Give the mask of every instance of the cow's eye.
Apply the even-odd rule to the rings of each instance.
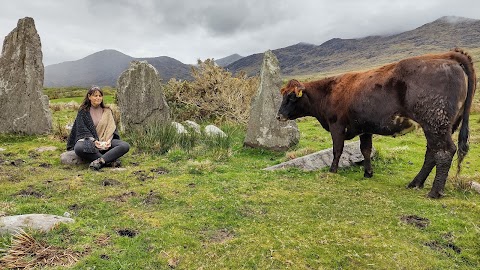
[[[298,99],[297,98],[294,94],[290,94],[288,98],[290,100],[288,101],[294,102]]]

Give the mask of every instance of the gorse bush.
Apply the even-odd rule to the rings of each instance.
[[[247,77],[246,73],[240,73],[235,76],[221,67],[216,65],[213,60],[208,59],[203,62],[199,59],[197,67],[192,68],[192,75],[194,80],[190,82],[171,79],[165,86],[165,94],[172,113],[178,121],[193,119],[199,121],[232,122],[246,124],[248,121],[251,101],[258,87],[259,77]]]

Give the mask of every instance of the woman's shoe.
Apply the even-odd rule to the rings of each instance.
[[[89,164],[89,168],[90,168],[97,171],[101,169],[103,166],[104,168],[105,162],[103,158],[99,158],[93,161]]]

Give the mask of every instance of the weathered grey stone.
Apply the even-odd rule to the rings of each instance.
[[[183,122],[185,125],[187,127],[195,132],[195,133],[200,134],[201,134],[201,129],[200,125],[195,122],[190,120],[187,120]]]
[[[306,171],[311,171],[320,169],[325,167],[329,167],[333,160],[333,148],[329,148],[324,150],[301,157],[276,165],[263,169],[266,170],[275,170],[288,168],[292,167],[296,167]],[[343,152],[339,163],[339,167],[347,167],[363,161],[364,159],[361,153],[360,148],[360,142],[356,141],[351,143],[345,144]],[[376,150],[372,146],[372,157],[376,154]]]
[[[9,216],[0,217],[0,234],[14,233],[21,229],[29,228],[46,232],[50,230],[55,226],[60,223],[71,223],[75,221],[73,219],[60,216],[45,214],[27,214],[23,215]]]
[[[60,156],[60,160],[62,164],[71,165],[75,165],[87,163],[88,162],[84,160],[78,156],[77,156],[73,150],[69,151],[67,151],[62,153]]]
[[[282,101],[282,97],[280,91],[282,84],[281,74],[278,60],[271,51],[265,52],[260,75],[260,84],[257,93],[252,102],[246,137],[244,141],[245,146],[275,150],[285,150],[298,143],[300,135],[298,128],[295,121],[280,122],[276,118],[277,113]]]
[[[184,134],[188,133],[185,127],[181,124],[177,122],[172,121],[171,125],[176,128],[177,134]]]
[[[224,132],[219,128],[214,125],[207,125],[204,129],[205,134],[208,136],[214,136],[227,137],[226,133]]]
[[[480,193],[480,183],[473,181],[471,183],[471,188],[477,192]]]
[[[12,133],[41,134],[50,133],[52,126],[52,119],[49,107],[48,97],[43,94],[44,68],[42,60],[41,42],[32,18],[27,17],[19,20],[16,28],[6,36],[3,44],[2,53],[0,57],[0,102],[1,106],[0,115],[0,133]]]
[[[136,129],[140,129],[149,124],[160,123],[168,123],[170,116],[170,109],[167,103],[162,87],[159,75],[156,69],[145,61],[132,61],[129,68],[120,75],[117,82],[117,101],[120,112],[120,130]]]

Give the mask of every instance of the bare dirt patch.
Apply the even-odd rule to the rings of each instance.
[[[418,228],[422,229],[428,226],[430,222],[427,218],[423,218],[415,215],[406,215],[408,216],[403,216],[399,219],[404,223],[413,225]]]

